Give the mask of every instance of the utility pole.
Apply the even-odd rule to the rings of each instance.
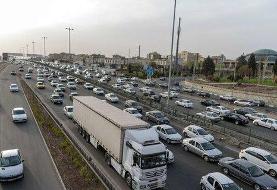
[[[141,54],[141,46],[139,44],[139,53],[138,58],[140,58]]]
[[[44,53],[44,59],[46,56],[45,43],[45,42],[47,38],[48,37],[43,36],[45,37],[42,37],[43,41]]]
[[[167,103],[167,107],[169,103],[170,90],[171,76],[172,65],[173,59],[173,47],[174,39],[175,27],[175,23],[176,7],[176,0],[174,0],[174,8],[173,21],[172,32],[171,47],[171,54],[170,61],[169,72],[168,87],[168,92]]]
[[[68,38],[69,46],[69,52],[70,62],[71,60],[71,38],[70,34],[72,30],[75,30],[72,28],[68,27],[64,29],[68,30],[69,34],[68,36],[69,40]]]
[[[33,41],[32,42],[32,53],[34,57],[35,51],[35,43],[37,42]]]
[[[173,70],[176,70],[178,63],[178,58],[179,46],[179,42],[181,29],[180,25],[181,23],[181,19],[179,16],[179,21],[177,35],[177,44],[176,49],[175,64],[175,69]]]
[[[196,53],[196,61],[193,62],[193,74],[192,79],[194,82],[195,78],[196,68],[196,64],[198,64],[199,55],[200,54]]]

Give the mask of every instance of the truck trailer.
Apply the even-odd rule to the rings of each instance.
[[[147,123],[117,108],[110,104],[92,96],[75,96],[73,99],[73,118],[77,124],[79,133],[85,138],[87,142],[92,144],[96,148],[101,148],[105,150],[105,160],[108,165],[112,166],[117,173],[122,177],[123,177],[130,188],[139,190],[144,189],[153,189],[162,188],[166,185],[167,161],[167,154],[165,145],[159,141],[158,135],[154,129]]]

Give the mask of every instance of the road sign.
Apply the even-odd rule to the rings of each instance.
[[[153,67],[149,65],[146,70],[146,72],[148,77],[152,77],[154,73],[154,71]]]

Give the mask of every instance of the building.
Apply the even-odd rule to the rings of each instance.
[[[179,59],[180,60],[179,63],[185,64],[189,63],[202,62],[204,61],[204,58],[201,54],[200,56],[200,53],[193,53],[186,51],[182,51],[178,54],[179,56],[178,60]]]
[[[85,63],[88,64],[104,64],[105,62],[105,55],[97,54],[93,54],[88,56],[87,56],[85,60]]]
[[[126,64],[135,64],[148,65],[150,62],[150,60],[146,58],[138,57],[133,57],[131,58],[126,58]]]
[[[218,56],[211,56],[212,61],[213,59],[214,64],[221,64],[225,62],[226,61],[226,57],[222,54]]]
[[[152,53],[147,54],[147,58],[150,60],[152,60],[161,59],[162,57],[159,53],[155,52],[150,52]]]
[[[276,59],[277,61],[277,52],[271,49],[259,49],[261,50],[257,50],[253,52],[254,56],[255,55],[256,62],[265,65],[265,69],[268,70],[272,70],[273,64],[274,66]],[[246,60],[248,60],[250,56],[252,53],[251,53],[246,55]]]
[[[2,53],[3,61],[9,61],[14,59],[21,58],[24,56],[22,53]]]

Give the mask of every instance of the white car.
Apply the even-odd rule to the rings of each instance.
[[[133,88],[135,87],[131,84],[127,84],[123,85],[123,88],[127,89],[128,88]]]
[[[66,82],[67,80],[67,79],[63,77],[59,77],[59,81],[62,82]]]
[[[90,83],[85,83],[84,86],[85,89],[92,90],[93,88],[92,84]]]
[[[101,88],[93,88],[93,92],[97,95],[104,95],[104,90]]]
[[[160,125],[157,125],[153,126],[153,127],[159,135],[160,138],[164,140],[168,143],[181,143],[182,137],[174,128],[168,125],[164,124]]]
[[[31,74],[27,74],[29,73],[25,74],[25,79],[31,79]]]
[[[64,110],[64,114],[70,119],[74,118],[73,117],[73,106],[65,106],[63,110]]]
[[[202,112],[196,113],[196,116],[200,116],[199,117],[207,119],[213,122],[218,122],[222,120],[222,118],[217,113],[208,111],[206,111]]]
[[[98,82],[103,83],[107,82],[108,81],[104,78],[100,78],[98,81]]]
[[[135,108],[132,107],[128,108],[127,108],[122,111],[127,112],[132,115],[138,118],[142,118],[142,114]]]
[[[12,111],[12,116],[13,122],[26,122],[27,120],[27,115],[24,109],[25,108],[19,107],[18,108],[14,108]]]
[[[105,97],[107,101],[114,103],[118,103],[119,102],[119,98],[113,93],[107,93],[109,94],[105,94]],[[100,91],[98,90],[96,94],[100,92],[101,90]]]
[[[113,84],[112,87],[116,89],[121,89],[122,87],[122,85],[117,83],[115,84]]]
[[[263,113],[257,113],[259,112],[255,113],[251,113],[245,114],[245,118],[246,116],[249,120],[264,119],[269,117],[267,115]]]
[[[257,119],[253,121],[253,124],[264,127],[269,128],[272,130],[277,130],[277,120],[270,118],[266,118],[262,119]]]
[[[139,88],[139,90],[143,92],[151,90],[151,88],[146,86],[146,87]]]
[[[73,82],[69,82],[68,81],[67,86],[70,90],[76,90],[76,88],[77,88],[75,83]]]
[[[132,94],[134,94],[132,95],[136,94],[136,92],[133,88],[127,88],[123,90],[127,93]]]
[[[179,93],[175,91],[170,91],[170,96],[174,97],[172,98],[177,98],[179,95]]]
[[[50,84],[52,87],[57,87],[58,83],[57,81],[53,80],[52,80]]]
[[[1,182],[8,181],[12,181],[20,179],[24,177],[24,169],[23,165],[24,159],[23,161],[19,150],[20,149],[10,149],[12,150],[7,150],[1,151],[0,160],[0,168],[1,166],[0,175],[0,180]]]
[[[200,181],[200,189],[203,190],[242,190],[235,182],[223,174],[222,174],[218,172],[213,172],[215,173],[210,173],[202,177]]]
[[[161,95],[160,96],[164,98],[167,98],[168,96],[168,92],[163,92],[159,94]],[[173,94],[170,93],[169,98],[173,98]]]
[[[42,77],[37,77],[37,82],[44,82],[44,78]]]
[[[185,151],[189,151],[200,156],[201,157],[206,161],[219,161],[222,157],[223,155],[221,151],[214,147],[214,145],[205,139],[201,137],[198,137],[194,138],[187,138],[183,140],[183,144],[182,144]]]
[[[275,177],[277,174],[277,160],[276,156],[265,150],[253,147],[249,147],[240,151],[239,156],[239,158],[247,160],[258,166],[263,170],[267,172],[273,177]]]
[[[172,150],[171,152],[168,148],[166,151],[167,157],[167,164],[171,164],[174,163],[175,160],[174,155],[172,152]]]
[[[255,104],[253,104],[253,102],[246,100],[239,99],[239,100],[234,101],[235,106],[236,105],[243,106],[252,107],[250,106],[255,106]]]
[[[207,108],[206,106],[206,111],[209,111],[217,113],[221,116],[227,115],[228,114],[232,112],[223,106],[208,106]]]
[[[192,101],[184,99],[179,100],[175,101],[175,105],[176,104],[183,107],[188,108],[193,108],[193,104]]]
[[[214,137],[203,129],[203,128],[196,125],[191,125],[187,126],[187,127],[183,129],[183,133],[184,137],[188,138],[201,137],[205,139],[210,142],[214,142]]]
[[[19,90],[18,86],[16,85],[18,84],[11,84],[9,88],[10,90],[10,92],[18,92]]]
[[[65,89],[65,86],[62,84],[58,84],[57,87],[58,88],[62,90],[64,93]]]
[[[101,78],[101,74],[100,73],[96,73],[96,75],[94,75],[98,78]]]

